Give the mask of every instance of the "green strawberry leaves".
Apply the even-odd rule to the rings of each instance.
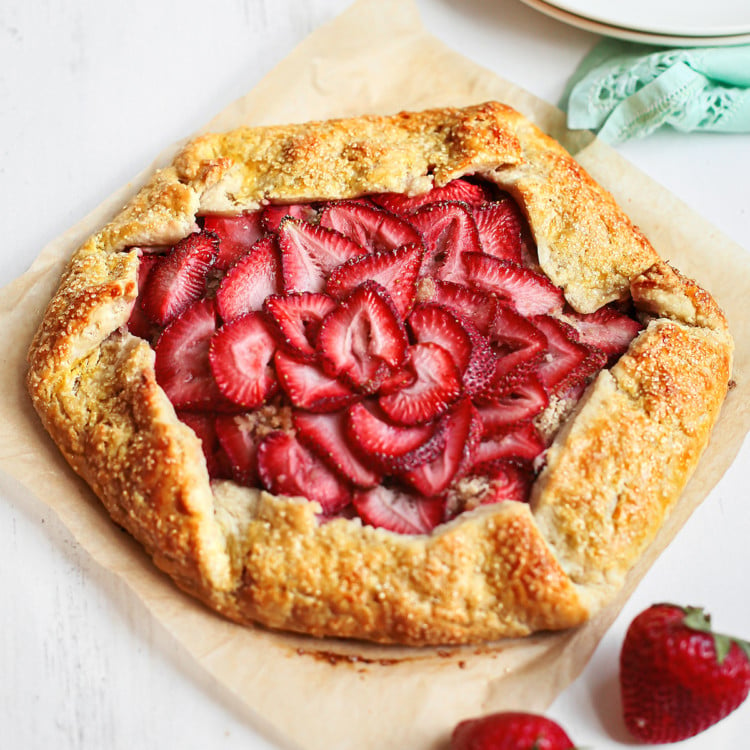
[[[750,643],[741,639],[723,634],[713,632],[711,625],[711,619],[709,614],[699,607],[688,607],[681,608],[685,613],[683,624],[687,627],[693,630],[711,635],[714,641],[715,649],[717,658],[717,662],[720,666],[728,656],[732,643],[736,643],[750,661]]]

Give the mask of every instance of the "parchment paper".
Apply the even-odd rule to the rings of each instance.
[[[241,124],[265,124],[446,105],[463,105],[494,99],[509,102],[563,142],[598,180],[610,189],[667,260],[702,283],[727,311],[737,344],[735,382],[703,462],[661,533],[630,577],[621,595],[585,627],[569,632],[508,641],[482,648],[402,649],[307,639],[240,627],[222,620],[178,591],[151,563],[135,542],[117,530],[87,487],[74,476],[40,425],[24,390],[25,352],[69,256],[83,239],[112,217],[155,167],[169,161],[179,144],[171,145],[146,171],[43,250],[29,271],[2,291],[0,314],[3,348],[0,386],[3,420],[0,429],[0,467],[53,509],[78,541],[103,566],[121,577],[186,650],[247,708],[248,722],[284,747],[310,750],[344,748],[444,748],[452,725],[460,719],[487,711],[514,708],[543,711],[560,691],[577,676],[640,578],[729,466],[750,426],[750,339],[745,301],[750,297],[750,259],[744,251],[590,135],[567,133],[561,112],[448,49],[424,30],[411,0],[361,0],[335,20],[315,32],[253,90],[206,125],[206,129],[225,129]]]

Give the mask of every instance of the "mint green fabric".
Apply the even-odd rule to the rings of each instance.
[[[588,129],[597,131],[600,138],[614,144],[636,137],[646,136],[661,126],[669,126],[680,131],[710,131],[730,133],[750,133],[750,45],[683,49],[663,48],[604,38],[583,60],[569,82],[561,106],[567,112],[568,126],[573,129]]]

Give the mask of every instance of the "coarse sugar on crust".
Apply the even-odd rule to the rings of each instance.
[[[732,342],[724,316],[709,294],[665,263],[609,195],[553,140],[508,106],[493,102],[476,106],[238,130],[201,136],[186,146],[170,166],[158,172],[120,214],[77,249],[46,312],[29,351],[28,390],[42,422],[74,470],[87,481],[117,523],[131,533],[179,586],[234,621],[311,634],[415,645],[467,643],[570,627],[584,622],[620,588],[624,577],[653,539],[696,466],[718,416],[731,376]],[[192,232],[202,214],[234,215],[266,205],[349,198],[386,192],[416,195],[464,175],[482,178],[512,195],[529,221],[541,268],[577,313],[592,313],[609,302],[629,303],[648,325],[613,366],[600,373],[556,433],[528,503],[507,502],[480,506],[422,535],[397,534],[342,517],[321,524],[318,504],[210,479],[199,438],[180,419],[156,380],[152,347],[126,329],[138,291],[138,247],[172,245]],[[290,426],[283,413],[271,407],[256,429]]]

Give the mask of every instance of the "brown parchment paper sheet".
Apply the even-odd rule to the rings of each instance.
[[[218,115],[205,129],[224,129],[243,124],[265,124],[446,105],[463,105],[494,99],[510,103],[561,140],[592,174],[612,192],[665,257],[712,292],[728,314],[737,344],[734,387],[699,469],[656,541],[629,578],[622,595],[586,626],[571,632],[507,641],[482,648],[408,649],[319,641],[236,626],[219,618],[178,591],[151,563],[138,545],[112,524],[94,496],[71,471],[43,430],[25,394],[25,352],[68,258],[81,242],[120,209],[154,167],[168,162],[179,144],[169,147],[146,171],[43,250],[29,271],[3,290],[0,299],[0,328],[2,335],[0,467],[55,511],[80,544],[105,568],[123,579],[152,614],[215,679],[219,699],[240,703],[249,723],[284,747],[305,749],[444,748],[451,726],[460,719],[483,712],[512,708],[543,711],[563,688],[577,676],[640,578],[729,466],[750,426],[750,337],[746,301],[750,296],[750,256],[591,135],[566,132],[562,113],[447,48],[423,29],[412,0],[361,0],[331,23],[317,30],[251,92]]]

